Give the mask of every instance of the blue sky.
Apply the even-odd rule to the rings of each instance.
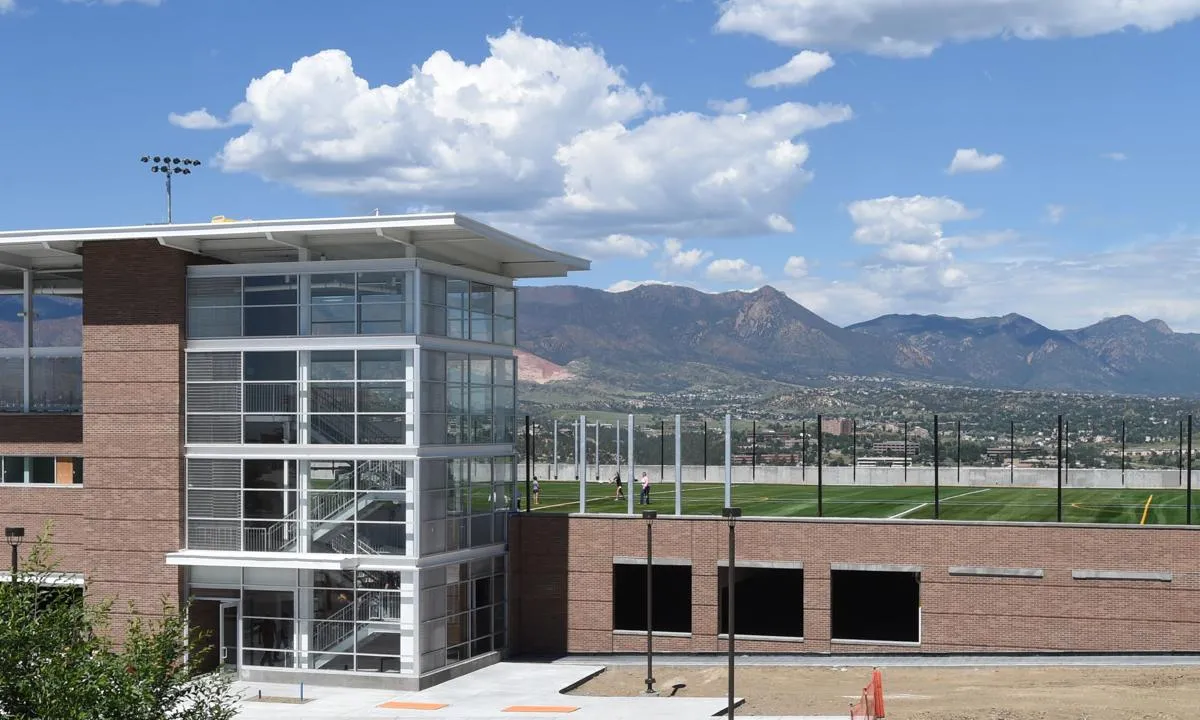
[[[973,315],[1019,312],[1054,327],[1077,327],[1117,313],[1162,318],[1178,330],[1200,330],[1200,203],[1195,202],[1200,106],[1192,69],[1200,65],[1200,0],[904,0],[612,0],[601,5],[528,0],[268,2],[0,0],[1,209],[4,229],[144,223],[165,219],[161,182],[136,160],[148,152],[200,158],[203,170],[177,184],[175,219],[298,217],[450,208],[596,262],[572,281],[616,290],[642,282],[670,282],[716,292],[772,284],[835,322],[853,322],[891,311]]]

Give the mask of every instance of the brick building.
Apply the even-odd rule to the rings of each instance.
[[[334,673],[341,683],[384,679],[394,686],[426,685],[495,659],[507,645],[507,524],[514,500],[516,278],[563,276],[588,267],[587,261],[546,250],[458,215],[425,215],[0,233],[0,523],[37,532],[51,522],[64,583],[85,583],[92,596],[120,598],[115,608],[155,613],[161,600],[192,601],[192,624],[211,630],[219,660],[257,678]]]

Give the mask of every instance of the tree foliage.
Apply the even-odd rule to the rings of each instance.
[[[163,602],[161,615],[154,617],[132,616],[120,645],[109,638],[111,602],[93,602],[75,588],[53,584],[56,567],[46,532],[39,537],[12,582],[0,583],[0,718],[7,720],[230,720],[237,715],[237,699],[225,674],[199,674],[206,649],[205,637],[189,631],[185,610]]]

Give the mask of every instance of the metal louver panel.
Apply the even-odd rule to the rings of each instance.
[[[189,488],[241,489],[241,481],[242,461],[234,459],[201,459],[193,458],[187,460],[187,480]]]
[[[234,383],[222,384],[189,384],[187,388],[187,412],[192,413],[239,413],[241,409],[242,397],[241,385]]]
[[[238,521],[189,520],[187,526],[187,548],[194,549],[236,551],[241,549],[241,533]]]
[[[192,277],[187,279],[187,301],[188,307],[217,307],[240,306],[242,302],[242,277],[210,277],[204,278]]]
[[[187,513],[189,518],[206,518],[237,519],[241,517],[241,490],[199,490],[193,489],[188,491],[187,498]]]
[[[240,381],[242,373],[240,352],[221,352],[217,353],[187,353],[187,382]]]
[[[210,444],[215,443],[240,443],[242,438],[242,425],[240,416],[207,415],[188,415],[186,439],[188,443]]]

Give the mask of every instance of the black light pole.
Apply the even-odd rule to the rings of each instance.
[[[641,512],[646,524],[647,552],[646,597],[647,656],[646,694],[656,696],[657,692],[654,688],[655,680],[653,676],[653,635],[652,610],[653,606],[652,581],[652,523],[657,515],[656,511],[649,510]]]
[[[1070,443],[1069,438],[1070,434],[1069,423],[1069,419],[1064,422],[1065,430],[1064,451],[1064,484],[1069,485],[1070,463]]]
[[[956,420],[956,483],[961,483],[961,448],[961,420]]]
[[[1192,509],[1192,425],[1192,415],[1189,414],[1187,418],[1187,477],[1186,500],[1186,524],[1191,525]]]
[[[708,459],[707,436],[707,419],[703,419],[703,438],[702,442],[703,448],[703,478],[706,482],[707,476]]]
[[[756,478],[757,452],[757,443],[756,420],[752,420],[752,479]]]
[[[665,421],[660,419],[660,469],[659,482],[663,481],[665,470]]]
[[[1121,484],[1125,486],[1126,478],[1126,421],[1123,419],[1121,423]]]
[[[817,419],[817,481],[818,517],[823,517],[823,434],[822,415],[818,414]]]
[[[172,200],[172,175],[190,175],[193,168],[198,168],[202,163],[198,160],[165,156],[141,156],[141,162],[148,165],[152,173],[162,173],[165,177],[167,204],[167,223],[171,225],[173,221]]]
[[[1057,422],[1057,455],[1056,459],[1057,465],[1057,521],[1062,523],[1062,499],[1063,477],[1063,419],[1062,415],[1058,415]]]
[[[857,462],[857,423],[856,418],[852,420],[852,460],[853,464],[852,469],[852,483],[856,482]]]
[[[735,537],[735,523],[737,518],[741,516],[741,509],[736,507],[725,507],[721,514],[727,519],[729,532],[728,539],[727,623],[728,637],[728,678],[727,717],[734,717],[735,697],[735,594],[734,589],[736,584]]]
[[[807,456],[807,429],[806,420],[802,420],[802,426],[801,430],[802,440],[801,466],[802,470],[802,483],[806,482]]]
[[[940,519],[940,496],[939,459],[940,455],[939,434],[939,418],[936,413],[933,418],[933,444],[934,466],[933,479],[934,477],[934,519]]]
[[[15,583],[18,575],[18,549],[24,538],[26,530],[22,527],[6,527],[4,533],[7,541],[11,547],[11,573],[10,582]]]
[[[1178,463],[1179,485],[1183,486],[1183,470],[1184,466],[1183,455],[1183,449],[1184,445],[1183,438],[1183,422],[1182,418],[1179,422],[1179,435],[1178,458]]]
[[[525,470],[526,512],[530,512],[532,508],[531,473],[531,450],[532,442],[530,416],[526,414],[525,419],[525,451],[526,457]]]
[[[1015,484],[1015,422],[1010,420],[1010,485]]]
[[[906,419],[903,423],[903,465],[904,469],[903,474],[903,482],[907,484],[908,468],[908,422]]]

